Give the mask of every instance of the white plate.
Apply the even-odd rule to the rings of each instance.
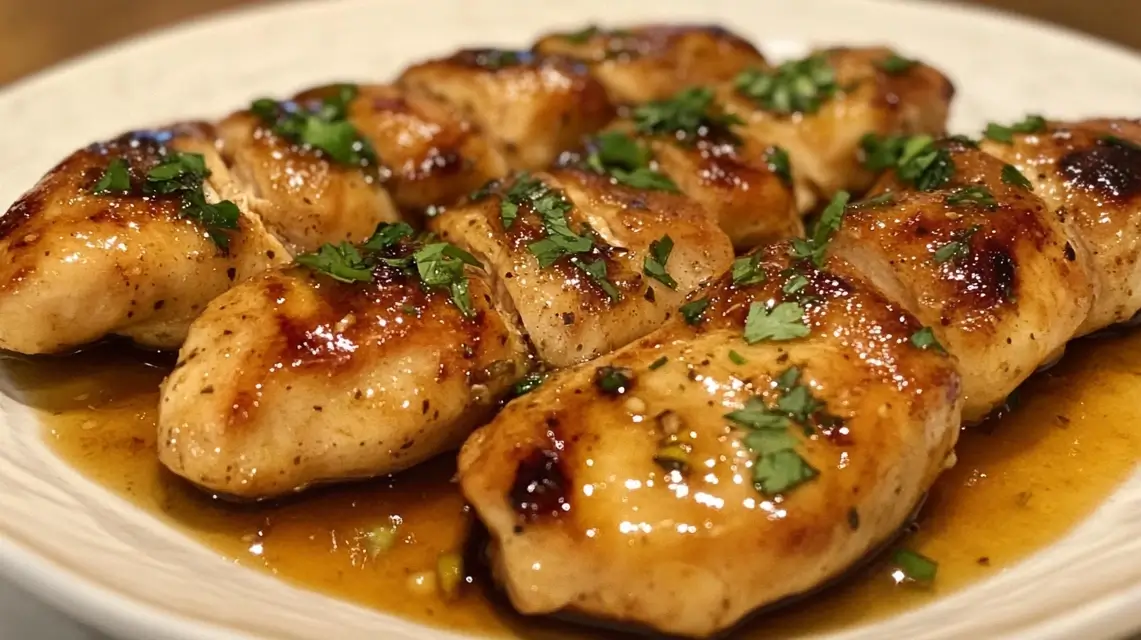
[[[1107,45],[1036,24],[936,4],[842,0],[757,1],[701,0],[523,2],[454,0],[350,1],[288,4],[228,15],[137,40],[63,66],[6,89],[0,96],[0,203],[6,205],[66,153],[90,141],[139,126],[182,118],[220,115],[260,94],[279,94],[335,79],[384,80],[411,61],[473,43],[523,45],[540,32],[598,22],[616,24],[655,20],[720,22],[754,40],[775,57],[798,53],[808,42],[890,43],[949,72],[960,90],[952,126],[958,131],[977,130],[987,119],[1012,120],[1034,109],[1058,118],[1141,114],[1141,60]],[[132,638],[442,638],[457,637],[288,586],[260,573],[236,567],[79,476],[50,453],[30,412],[14,399],[0,396],[0,572],[67,612],[110,633]],[[933,638],[1004,635],[1029,638],[1112,637],[1141,628],[1141,476],[1136,476],[1067,539],[995,578],[917,611],[836,637]]]

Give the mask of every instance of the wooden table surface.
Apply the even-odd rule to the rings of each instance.
[[[0,85],[68,58],[122,38],[160,27],[174,24],[192,17],[233,7],[254,4],[257,0],[0,0]],[[1141,50],[1141,30],[1135,26],[1141,18],[1141,0],[965,0],[960,2],[992,7],[1029,15],[1093,34]]]

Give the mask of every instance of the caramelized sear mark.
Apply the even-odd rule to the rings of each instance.
[[[1102,138],[1097,144],[1091,147],[1073,151],[1061,158],[1058,165],[1062,174],[1075,185],[1115,201],[1126,201],[1141,193],[1141,149],[1136,146],[1109,138]]]
[[[515,479],[510,491],[510,500],[517,514],[532,522],[547,517],[556,518],[571,509],[567,487],[568,483],[562,469],[561,450],[565,443],[557,439],[553,431],[547,431],[549,448],[536,448],[520,462],[516,470]],[[548,426],[555,424],[553,418],[548,420]]]

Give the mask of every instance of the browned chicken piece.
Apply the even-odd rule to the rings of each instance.
[[[704,211],[687,198],[661,190],[638,189],[612,184],[608,177],[580,169],[564,168],[548,173],[516,176],[513,180],[485,191],[467,205],[454,207],[431,221],[430,229],[475,255],[495,278],[503,304],[518,313],[540,360],[550,367],[564,367],[598,357],[660,327],[673,314],[686,295],[727,270],[733,258],[731,243]]]
[[[982,149],[1014,165],[1031,181],[1037,194],[1073,228],[1079,240],[1075,245],[1079,255],[1089,254],[1095,294],[1092,310],[1076,334],[1083,335],[1132,318],[1141,308],[1141,190],[1141,121],[1098,119],[1070,123],[1045,121],[1032,116],[1019,127],[1029,133],[1012,132],[1009,141],[984,140]]]
[[[870,187],[876,175],[860,166],[860,140],[867,134],[941,134],[945,129],[949,105],[954,92],[952,84],[941,72],[927,65],[902,58],[885,47],[837,48],[819,51],[804,59],[788,62],[776,68],[761,68],[744,72],[736,81],[722,86],[718,97],[727,111],[745,121],[740,133],[760,142],[788,149],[798,189],[798,202],[803,212],[838,190],[861,192]]]
[[[288,252],[265,229],[257,218],[244,213],[245,203],[219,205],[224,219],[205,224],[221,194],[233,191],[226,169],[214,149],[214,133],[208,125],[193,123],[152,131],[136,132],[76,151],[54,168],[10,208],[0,222],[0,348],[31,354],[62,352],[113,334],[130,337],[144,346],[173,349],[183,342],[190,321],[216,296],[244,278],[290,259]],[[179,172],[181,154],[201,154],[185,159],[198,174]]]
[[[604,87],[590,75],[587,65],[562,57],[537,55],[532,53],[489,49],[470,49],[461,51],[450,57],[417,64],[406,70],[399,78],[400,85],[440,97],[477,124],[495,141],[510,167],[518,169],[541,170],[549,165],[562,150],[576,146],[584,135],[599,130],[614,116],[614,107],[609,101]]]
[[[193,325],[173,372],[163,385],[159,419],[159,458],[169,469],[208,490],[240,498],[259,499],[283,495],[323,481],[342,481],[397,472],[460,444],[473,428],[487,421],[514,382],[527,373],[530,363],[527,345],[513,323],[494,306],[488,277],[479,269],[467,268],[471,313],[467,318],[444,290],[424,288],[414,275],[383,264],[374,267],[372,282],[341,282],[303,268],[271,272],[240,285],[213,301]]]
[[[693,25],[646,25],[631,28],[608,30],[591,27],[578,32],[552,34],[540,39],[534,48],[539,54],[560,55],[579,60],[591,66],[592,73],[606,88],[612,100],[618,104],[635,104],[665,99],[684,89],[729,81],[746,68],[765,65],[764,57],[754,46],[740,37],[720,27]]]
[[[462,491],[489,529],[492,571],[517,609],[526,614],[563,612],[685,636],[706,637],[728,628],[754,610],[804,592],[844,573],[858,560],[890,540],[943,468],[950,464],[959,425],[959,378],[951,358],[911,342],[921,323],[871,289],[849,265],[832,258],[823,270],[789,261],[787,244],[762,249],[751,277],[763,284],[735,286],[727,274],[708,295],[708,306],[690,311],[690,324],[678,317],[664,328],[598,361],[555,374],[536,390],[516,400],[466,442],[458,461]]]
[[[250,194],[251,209],[262,218],[269,229],[299,253],[314,251],[324,243],[359,242],[368,237],[380,222],[394,222],[400,218],[396,204],[382,185],[379,161],[371,147],[366,149],[363,142],[344,141],[329,131],[333,126],[348,130],[347,137],[359,133],[342,117],[328,117],[311,127],[306,115],[320,111],[326,103],[321,97],[310,96],[306,99],[276,103],[270,100],[255,102],[255,108],[234,113],[219,123],[223,154],[242,190]],[[306,142],[308,137],[339,152],[336,157]],[[349,99],[330,103],[343,114],[347,111]],[[285,133],[286,126],[298,133]]]
[[[868,275],[878,288],[932,329],[936,340],[957,358],[963,378],[964,421],[980,421],[1043,363],[1058,355],[1088,314],[1092,300],[1091,278],[1085,261],[1079,260],[1071,230],[1025,185],[1004,170],[1003,162],[960,141],[945,141],[928,147],[954,170],[948,181],[924,192],[894,174],[888,176],[872,192],[886,195],[849,209],[832,249]]]

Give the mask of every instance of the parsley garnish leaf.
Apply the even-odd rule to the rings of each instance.
[[[740,354],[734,350],[729,350],[728,355],[730,361],[737,365],[743,365],[747,363],[747,360]]]
[[[464,264],[482,268],[482,264],[469,253],[449,243],[435,243],[426,245],[412,255],[421,281],[428,288],[438,287],[450,289],[453,303],[465,317],[471,317],[475,314],[470,300],[468,280],[464,273]]]
[[[937,147],[934,143],[934,139],[927,135],[882,137],[869,133],[860,140],[864,166],[871,171],[880,171],[890,168],[894,168],[898,177],[903,181],[911,184],[921,191],[929,191],[939,187],[949,181],[954,172],[954,164],[947,150]]]
[[[585,162],[587,167],[602,175],[609,175],[614,182],[635,188],[674,192],[678,192],[677,186],[669,177],[655,169],[652,165],[650,151],[627,134],[617,131],[600,133],[593,141],[591,152]]]
[[[688,325],[695,325],[702,321],[705,312],[711,301],[707,299],[699,299],[688,303],[681,306],[679,310]]]
[[[883,60],[878,64],[879,68],[891,75],[899,75],[908,71],[917,64],[916,60],[905,58],[898,55],[893,52],[890,56]]]
[[[735,78],[735,87],[739,93],[769,111],[786,114],[798,112],[812,113],[818,110],[824,102],[834,95],[839,89],[834,70],[823,55],[813,55],[802,59],[785,62],[774,70],[746,69]]]
[[[792,178],[791,173],[791,165],[789,156],[786,150],[778,146],[772,146],[765,151],[764,160],[769,170],[787,184],[791,183]]]
[[[607,266],[605,260],[601,259],[590,261],[586,261],[576,256],[571,258],[571,262],[582,271],[596,284],[603,290],[612,301],[619,301],[621,298],[621,293],[607,277]]]
[[[334,279],[346,283],[371,281],[373,277],[372,270],[357,249],[347,242],[343,242],[337,245],[327,243],[321,246],[317,252],[298,255],[295,259],[297,263],[325,274]]]
[[[663,237],[650,243],[649,254],[644,258],[643,273],[661,282],[671,289],[676,291],[678,284],[675,279],[666,271],[666,264],[672,251],[674,244],[672,240],[667,234]]]
[[[905,549],[899,549],[892,556],[893,563],[901,570],[905,578],[918,582],[929,583],[935,579],[937,572],[938,564],[933,560],[916,552]]]
[[[792,240],[793,256],[799,259],[810,259],[816,266],[822,266],[826,255],[827,247],[832,237],[840,228],[850,195],[845,191],[838,191],[822,213],[814,229],[812,238],[806,239],[797,238]]]
[[[180,216],[195,221],[204,228],[208,237],[222,250],[228,250],[230,239],[227,231],[239,228],[240,210],[233,202],[226,200],[215,203],[207,202],[203,183],[210,174],[203,155],[194,153],[173,152],[167,153],[162,162],[151,169],[147,174],[143,190],[144,194],[177,195],[181,198]]]
[[[981,229],[976,225],[964,230],[956,233],[953,240],[945,244],[935,251],[934,256],[935,263],[942,263],[968,255],[970,252],[970,247],[969,242],[971,237]]]
[[[668,99],[650,102],[639,106],[634,110],[633,119],[638,132],[654,135],[674,135],[680,142],[715,132],[726,134],[735,139],[729,127],[743,122],[734,115],[715,112],[713,105],[713,90],[706,87],[694,87],[682,91]]]
[[[998,204],[990,190],[983,186],[973,185],[959,188],[946,196],[945,201],[948,205],[974,204],[987,209],[995,209]]]
[[[110,162],[101,176],[92,189],[91,194],[98,195],[114,193],[128,193],[131,188],[130,176],[126,162],[121,158],[114,158]]]
[[[1043,132],[1046,128],[1046,121],[1042,116],[1032,114],[1027,116],[1021,121],[1008,126],[1001,125],[993,122],[987,124],[984,134],[986,137],[997,142],[1009,144],[1013,142],[1014,134],[1019,133],[1027,134]]]
[[[601,34],[601,30],[596,25],[591,25],[579,31],[563,34],[560,36],[564,39],[575,44],[585,44],[597,35]]]
[[[1005,164],[1002,169],[1001,176],[1002,181],[1007,184],[1028,190],[1032,190],[1032,183],[1013,165],[1009,164]]]
[[[752,302],[745,324],[744,338],[750,345],[765,340],[784,341],[808,336],[810,330],[804,319],[804,309],[796,302],[782,302],[769,310],[763,302]]]
[[[319,150],[335,162],[342,164],[360,166],[377,164],[378,158],[372,145],[348,119],[348,104],[358,96],[358,87],[347,84],[337,86],[331,95],[307,109],[293,103],[280,103],[271,99],[258,99],[251,104],[250,111],[273,129],[274,133],[295,143]]]
[[[923,350],[932,350],[941,353],[946,353],[945,349],[937,339],[931,327],[924,327],[911,335],[910,342],[916,347]]]
[[[524,395],[533,391],[542,385],[546,378],[546,374],[537,372],[529,374],[514,384],[512,388],[512,397],[518,397]]]
[[[398,223],[380,223],[374,232],[362,246],[362,248],[373,251],[382,251],[396,244],[402,239],[412,237],[415,233],[412,227],[406,223],[400,222]]]
[[[731,271],[732,282],[737,285],[745,286],[762,283],[766,280],[766,273],[760,266],[761,253],[753,253],[755,254],[739,257],[734,260]]]

